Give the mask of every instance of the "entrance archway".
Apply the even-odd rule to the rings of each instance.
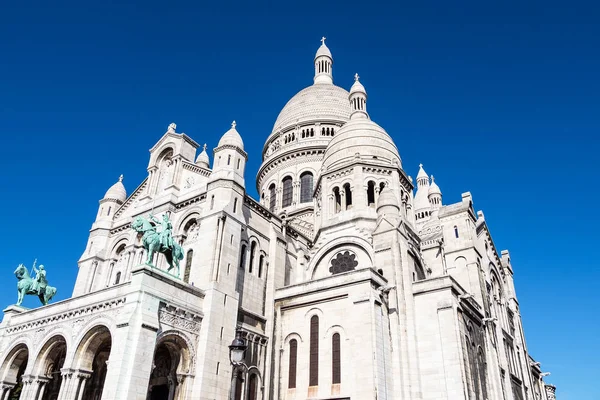
[[[7,399],[12,400],[19,400],[23,386],[22,377],[27,366],[29,355],[29,348],[23,343],[14,347],[7,355],[2,364],[0,371],[0,381],[5,384],[13,386],[12,388],[5,388],[0,394],[3,400],[9,391]]]
[[[64,364],[67,348],[66,339],[60,335],[56,335],[47,340],[38,354],[34,367],[34,375],[48,378],[50,380],[36,387],[36,393],[33,393],[36,399],[40,398],[40,393],[43,393],[41,400],[57,400],[62,381],[61,370]]]
[[[184,339],[176,333],[166,334],[166,335],[159,339],[155,349],[152,372],[150,378],[147,398],[150,400],[180,400],[185,398],[185,379],[190,371],[191,363],[189,347]]]
[[[83,390],[83,394],[80,398],[88,400],[99,400],[101,399],[107,372],[107,362],[110,355],[112,344],[112,338],[109,329],[102,324],[91,329],[84,337],[79,345],[76,355],[76,364],[77,368],[83,370],[92,372],[90,376],[77,391]]]

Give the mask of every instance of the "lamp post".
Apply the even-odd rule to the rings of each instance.
[[[233,367],[233,378],[230,395],[230,400],[236,400],[235,398],[237,390],[239,369],[241,368],[243,373],[248,371],[247,365],[243,362],[247,346],[245,340],[241,337],[242,333],[238,330],[236,333],[236,338],[234,339],[229,347],[229,352],[230,362]]]

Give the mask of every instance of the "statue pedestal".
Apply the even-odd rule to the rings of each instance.
[[[6,308],[3,310],[4,316],[0,325],[3,326],[7,324],[14,315],[18,315],[19,314],[26,311],[28,311],[31,309],[21,306],[14,304],[16,305],[11,305]]]

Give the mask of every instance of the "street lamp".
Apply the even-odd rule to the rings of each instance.
[[[236,338],[232,342],[230,346],[228,346],[230,351],[230,361],[232,365],[237,366],[243,363],[244,355],[247,348],[246,342],[241,336],[241,331],[238,330],[236,333]]]
[[[229,347],[229,354],[230,362],[233,367],[233,376],[230,395],[231,400],[236,400],[236,393],[241,382],[238,383],[240,371],[245,375],[248,370],[247,365],[243,362],[246,349],[247,349],[246,341],[242,337],[242,332],[238,330],[236,333],[236,338],[234,339]],[[243,376],[241,379],[243,383]]]

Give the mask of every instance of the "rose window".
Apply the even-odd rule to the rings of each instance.
[[[356,255],[349,252],[348,250],[344,252],[338,253],[336,257],[331,261],[331,266],[328,270],[333,274],[337,274],[355,270],[358,265],[358,261],[356,261]]]

